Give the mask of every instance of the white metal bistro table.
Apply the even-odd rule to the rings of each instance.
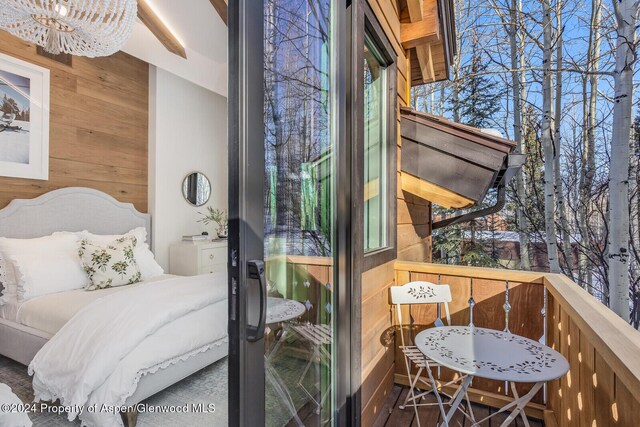
[[[280,323],[284,323],[281,333],[276,339],[274,344],[265,355],[265,376],[288,409],[299,427],[304,425],[298,415],[294,404],[281,377],[271,363],[271,359],[276,353],[289,329],[288,322],[302,316],[306,311],[306,307],[300,302],[284,298],[268,297],[267,302],[266,324],[271,325]]]
[[[536,341],[508,332],[470,326],[443,326],[422,331],[415,337],[415,344],[425,356],[444,366],[467,375],[455,397],[447,414],[446,421],[447,426],[453,416],[474,377],[479,377],[511,383],[514,401],[504,406],[497,412],[473,424],[478,425],[497,414],[512,409],[511,413],[501,426],[506,427],[521,414],[525,427],[530,425],[523,409],[546,382],[562,377],[569,371],[569,365],[566,359],[558,352]],[[532,389],[523,396],[519,396],[514,385],[518,382],[534,383]]]
[[[266,323],[267,325],[290,321],[299,317],[306,312],[305,306],[300,302],[293,300],[283,298],[271,297],[267,297],[267,304]]]

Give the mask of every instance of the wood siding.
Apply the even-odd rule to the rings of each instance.
[[[36,47],[0,30],[0,52],[50,69],[51,75],[50,104],[49,181],[0,177],[0,209],[16,198],[29,199],[58,188],[77,186],[98,189],[113,196],[120,201],[133,203],[140,212],[147,212],[148,170],[148,79],[149,67],[147,63],[121,52],[109,57],[92,59],[74,56],[71,67],[36,54]]]
[[[388,288],[395,284],[394,261],[367,270],[362,274],[361,337],[361,377],[362,381],[361,394],[362,426],[371,426],[379,413],[393,385],[396,368],[394,351],[395,347],[390,306],[388,300]],[[400,135],[400,106],[408,106],[410,91],[406,81],[410,81],[407,58],[400,40],[400,14],[398,2],[394,0],[367,0],[377,19],[390,41],[397,56],[397,122],[397,171],[398,175],[397,204],[397,258],[402,260],[419,261],[431,261],[430,225],[431,208],[429,203],[402,192],[400,186],[401,140]]]

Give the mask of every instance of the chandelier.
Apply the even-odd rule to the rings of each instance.
[[[48,52],[54,54],[66,53],[79,56],[93,57],[110,55],[120,50],[131,35],[137,14],[137,0],[0,0],[0,28],[5,30],[24,40],[40,45]]]

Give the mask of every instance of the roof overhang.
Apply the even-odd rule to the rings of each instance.
[[[443,118],[424,113],[417,112],[408,108],[401,108],[401,129],[402,143],[401,176],[402,189],[419,197],[447,208],[469,208],[482,201],[490,189],[504,186],[513,177],[524,162],[524,155],[512,154],[515,148],[515,143],[506,139],[482,132],[478,129],[450,121]]]
[[[449,69],[456,51],[455,21],[453,0],[401,0],[400,29],[401,43],[406,52],[410,67],[409,78],[411,86],[440,81],[449,79]]]

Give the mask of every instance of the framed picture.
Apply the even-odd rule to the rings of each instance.
[[[49,70],[38,66],[0,53],[0,176],[47,180],[49,168],[49,109],[50,77]]]

